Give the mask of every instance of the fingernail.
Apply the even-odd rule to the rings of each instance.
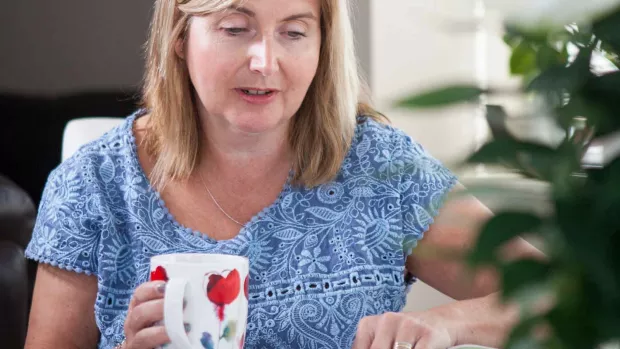
[[[157,290],[160,294],[164,294],[165,292],[166,287],[166,283],[161,283],[161,284],[157,286]]]

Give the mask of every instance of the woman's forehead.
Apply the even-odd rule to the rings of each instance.
[[[326,0],[221,0],[216,7],[216,12],[234,10],[239,8],[250,9],[254,12],[268,10],[274,11],[277,10],[284,10],[288,8],[305,7],[314,8],[316,7],[320,12],[321,2]]]

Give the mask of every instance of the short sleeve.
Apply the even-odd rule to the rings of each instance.
[[[455,184],[457,180],[456,176],[438,160],[431,155],[418,143],[414,141],[408,136],[403,134],[400,143],[403,165],[403,171],[400,179],[399,188],[401,196],[401,205],[403,221],[403,247],[407,257],[411,254],[417,243],[428,229],[443,203],[447,194]]]
[[[101,212],[102,207],[101,202],[87,174],[87,166],[71,163],[64,163],[50,173],[45,186],[40,204],[32,237],[25,252],[27,258],[67,270],[88,274],[96,274],[97,268],[97,254],[103,222]]]

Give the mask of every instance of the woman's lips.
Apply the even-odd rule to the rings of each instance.
[[[250,89],[238,88],[235,90],[243,100],[251,104],[255,104],[262,105],[267,104],[273,101],[276,96],[281,91],[273,90],[257,90],[260,91],[271,91],[266,94],[248,94],[243,91],[252,90],[254,89]]]

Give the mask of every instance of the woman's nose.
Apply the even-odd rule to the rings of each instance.
[[[263,39],[254,43],[253,44],[250,49],[250,69],[254,72],[262,74],[264,76],[270,76],[279,71],[278,57],[275,52],[274,45],[271,39],[264,37]]]

